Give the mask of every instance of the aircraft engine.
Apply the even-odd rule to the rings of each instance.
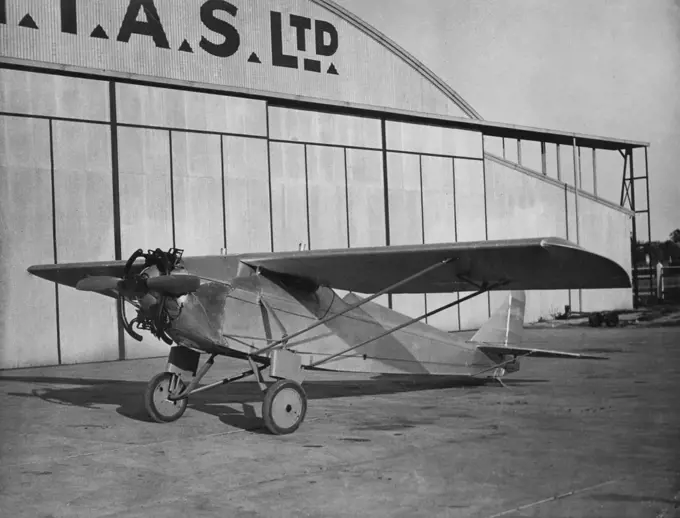
[[[126,266],[126,278],[130,277],[131,266],[138,257],[145,257],[145,263],[141,272],[134,277],[132,282],[137,287],[141,283],[145,289],[134,292],[134,298],[130,300],[138,306],[137,316],[128,324],[122,313],[121,315],[127,332],[136,339],[141,340],[141,336],[132,330],[133,327],[150,331],[153,335],[170,345],[174,341],[165,333],[171,324],[181,314],[187,295],[200,287],[200,279],[187,273],[181,264],[182,250],[171,248],[167,253],[157,249],[144,254],[139,249],[132,255]],[[121,300],[120,305],[125,305]]]
[[[140,248],[132,254],[126,263],[122,279],[109,276],[97,276],[87,277],[78,282],[75,288],[85,291],[107,292],[114,291],[118,297],[118,309],[120,318],[127,333],[138,341],[142,341],[142,336],[133,329],[149,330],[153,335],[170,345],[174,341],[165,333],[173,321],[180,316],[187,295],[197,290],[200,285],[200,278],[189,274],[181,264],[183,250],[172,248],[167,253],[159,249],[145,253]],[[137,315],[132,321],[128,321],[125,311],[125,300],[137,307]],[[141,269],[132,267],[139,258],[145,259]]]

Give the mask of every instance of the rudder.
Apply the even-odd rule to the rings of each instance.
[[[512,291],[508,293],[500,307],[495,310],[490,317],[470,340],[470,342],[508,346],[518,345],[522,342],[525,306],[526,300],[524,291]]]

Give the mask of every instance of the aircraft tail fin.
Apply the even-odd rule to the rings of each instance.
[[[525,305],[525,293],[521,291],[511,291],[501,305],[469,341],[478,344],[477,349],[499,364],[476,373],[480,374],[501,367],[500,370],[494,370],[500,377],[506,370],[513,372],[519,369],[515,358],[526,356],[542,358],[562,358],[603,360],[607,357],[550,350],[518,347],[522,340]]]
[[[525,295],[524,291],[512,291],[508,293],[500,307],[495,310],[490,317],[470,340],[470,342],[487,344],[501,346],[505,347],[519,345],[522,341],[525,306]]]

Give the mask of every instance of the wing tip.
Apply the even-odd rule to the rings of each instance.
[[[56,265],[52,264],[43,264],[39,265],[33,265],[29,266],[26,270],[29,274],[48,280],[54,280],[49,276],[50,272],[54,271]]]
[[[632,283],[630,277],[624,268],[616,261],[606,256],[587,249],[580,245],[566,239],[558,237],[543,237],[540,242],[540,246],[544,249],[557,248],[570,249],[580,253],[584,253],[603,261],[608,271],[607,280],[600,288],[613,289],[619,288],[623,289],[632,287]],[[604,276],[600,276],[600,281],[604,280]]]
[[[540,238],[540,246],[543,248],[558,247],[575,249],[576,250],[585,250],[583,247],[567,239],[555,236],[551,236],[547,237]]]

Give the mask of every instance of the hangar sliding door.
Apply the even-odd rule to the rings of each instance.
[[[269,112],[273,242],[275,250],[296,250],[303,246],[312,249],[382,246],[386,244],[383,170],[380,121],[376,119],[276,107],[270,107]],[[387,305],[388,297],[380,297],[377,302]]]
[[[269,175],[268,169],[269,163],[266,139],[236,136],[223,136],[224,191],[225,211],[226,247],[229,254],[237,253],[270,251],[271,243]]]
[[[387,165],[390,241],[391,245],[485,240],[486,236],[486,216],[482,140],[481,133],[426,125],[401,123],[387,120],[386,125]],[[471,329],[480,325],[488,316],[488,296],[481,296],[429,318],[427,322],[446,330]],[[394,309],[414,317],[466,295],[451,293],[453,294],[398,295],[392,296]]]
[[[0,116],[0,208],[1,214],[0,283],[4,294],[0,322],[0,368],[5,368],[116,359],[118,355],[118,338],[113,302],[104,298],[75,292],[72,288],[60,287],[28,274],[26,268],[31,265],[61,262],[111,259],[114,253],[111,137],[108,82],[0,68],[0,110],[4,115]]]
[[[114,255],[114,236],[110,133],[109,126],[57,120],[54,124],[53,142],[54,150],[54,180],[56,245],[56,260],[60,263],[110,260]],[[112,299],[93,293],[79,292],[69,287],[59,286],[58,293],[62,363],[109,360],[118,358],[118,338],[115,303]]]
[[[3,295],[0,301],[0,368],[9,368],[58,363],[58,354],[55,286],[25,272],[29,264],[48,264],[54,262],[52,185],[50,147],[50,124],[48,120],[22,117],[0,116],[0,236],[0,291]]]

